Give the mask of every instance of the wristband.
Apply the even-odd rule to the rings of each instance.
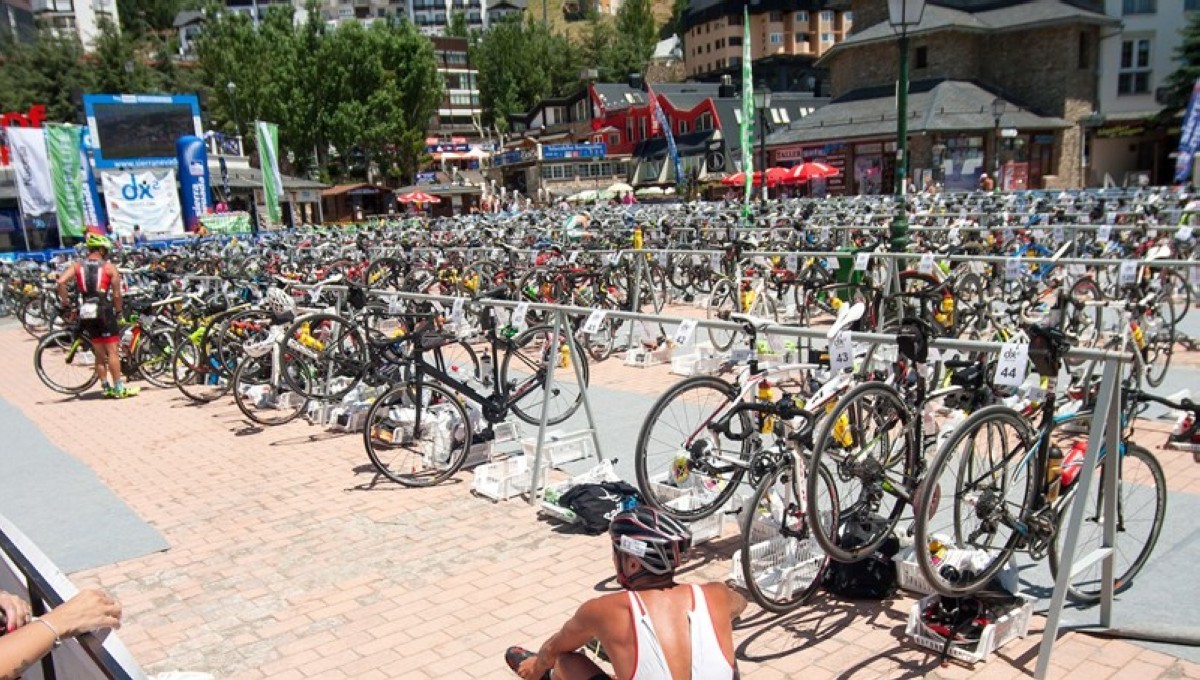
[[[43,618],[39,617],[33,617],[30,621],[40,623],[50,630],[55,637],[53,647],[57,648],[61,646],[61,637],[55,627]]]

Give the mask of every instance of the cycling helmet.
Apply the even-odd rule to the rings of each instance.
[[[86,235],[85,244],[86,248],[90,249],[97,248],[102,248],[106,250],[112,250],[112,241],[103,235],[95,232],[91,232]]]
[[[641,505],[619,513],[611,519],[609,532],[615,551],[633,556],[646,571],[656,575],[667,575],[673,573],[680,564],[685,553],[690,549],[692,540],[691,532],[678,521],[651,507]]]
[[[294,310],[295,306],[295,302],[293,298],[283,290],[279,288],[272,287],[268,290],[264,300],[265,307],[271,312],[276,315],[283,315]]]

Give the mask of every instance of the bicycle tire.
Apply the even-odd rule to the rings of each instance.
[[[1117,544],[1114,548],[1114,559],[1119,560],[1124,554],[1120,549],[1120,538],[1127,530],[1129,519],[1123,510],[1128,506],[1125,495],[1128,490],[1140,497],[1146,498],[1147,479],[1142,478],[1135,482],[1129,480],[1126,462],[1130,458],[1138,460],[1145,468],[1153,482],[1153,516],[1149,523],[1147,539],[1132,561],[1125,567],[1115,566],[1114,594],[1124,593],[1131,586],[1155,547],[1164,522],[1168,492],[1163,467],[1148,449],[1127,441],[1121,462],[1121,473],[1118,479],[1118,513]],[[1089,508],[1096,509],[1085,517],[1081,531],[1086,531],[1089,525],[1095,527],[1088,537],[1081,535],[1075,552],[1076,556],[1087,554],[1091,548],[1101,548],[1103,526],[1100,522],[1103,499],[1102,491],[1104,487],[1103,466],[1102,462],[1088,495]],[[1070,578],[1067,595],[1077,602],[1088,603],[1098,602],[1102,596],[1100,563],[1095,563]],[[1072,488],[1060,504],[1056,538],[1050,549],[1049,562],[1051,573],[1057,582],[1060,565],[1060,543],[1066,532],[1065,524],[1070,514],[1072,504],[1077,497],[1077,488]]]
[[[34,353],[34,365],[37,376],[49,389],[62,394],[77,395],[92,387],[99,380],[94,367],[95,350],[90,340],[85,336],[64,330],[46,334],[39,342]],[[84,367],[83,361],[89,354],[93,358],[92,365],[87,366],[86,378],[83,374],[66,380],[51,376],[51,372],[56,373],[60,366]],[[77,341],[79,346],[73,347]]]
[[[586,353],[575,339],[569,329],[564,329],[559,338],[560,356],[556,358],[555,383],[551,388],[553,393],[548,396],[544,380],[554,327],[547,325],[530,327],[512,339],[502,361],[500,371],[501,387],[514,415],[526,423],[540,426],[544,402],[549,398],[552,405],[547,416],[547,425],[558,425],[572,416],[583,402],[583,391],[590,381],[590,371]],[[574,367],[563,360],[564,355],[570,361],[577,362],[583,378],[583,385],[577,384]],[[527,387],[529,379],[534,381],[533,387]],[[564,346],[568,348],[565,354],[561,351]]]
[[[1143,355],[1145,362],[1145,379],[1147,384],[1152,387],[1159,387],[1164,380],[1169,368],[1174,349],[1175,337],[1174,327],[1164,321],[1162,325],[1155,329],[1147,329],[1146,346],[1143,351]]]
[[[911,456],[908,448],[913,445],[909,425],[912,415],[899,392],[885,383],[869,382],[858,385],[845,394],[821,421],[814,440],[811,468],[827,467],[834,475],[836,492],[832,497],[841,503],[852,501],[851,506],[832,509],[820,508],[817,500],[820,496],[820,478],[812,475],[807,479],[810,517],[834,516],[838,518],[838,527],[830,527],[817,523],[810,526],[814,538],[826,554],[836,561],[850,563],[871,555],[891,534],[898,522],[906,504],[886,491],[885,484],[898,484],[885,473],[899,464],[904,467]],[[858,546],[845,546],[837,534],[852,521],[861,541]],[[869,437],[863,436],[874,417],[881,417],[888,429],[875,432]],[[839,452],[860,443],[867,442],[869,447],[852,456],[845,456]],[[900,426],[900,438],[892,440],[890,430],[896,425]],[[886,453],[884,460],[876,460],[869,454],[875,450]],[[890,510],[882,511],[888,497],[896,502]],[[901,477],[910,477],[910,470],[900,470]],[[855,479],[860,482],[861,490],[854,491]],[[870,462],[859,461],[865,451]]]
[[[283,374],[291,389],[308,399],[339,401],[361,383],[370,366],[367,335],[354,321],[338,314],[316,313],[297,317],[283,333],[284,350],[291,355],[295,369],[286,370]],[[306,337],[321,345],[319,350],[305,344]],[[315,376],[316,379],[297,380],[298,375]]]
[[[310,400],[304,398],[296,399],[290,396],[297,393],[284,393],[283,389],[288,382],[280,376],[277,384],[271,384],[272,356],[268,354],[263,357],[253,358],[247,357],[240,362],[234,374],[231,390],[236,404],[241,412],[252,421],[261,425],[272,426],[281,425],[291,421],[303,414]],[[260,395],[251,394],[249,390],[254,387],[267,387],[267,393]],[[269,417],[262,414],[273,410],[279,414],[274,417]],[[261,409],[257,403],[265,404]]]
[[[807,514],[799,505],[799,499],[804,497],[800,469],[808,466],[802,461],[789,460],[759,481],[749,505],[743,510],[741,526],[741,573],[746,589],[763,610],[778,614],[790,612],[809,600],[821,587],[829,559],[810,536]],[[833,478],[826,468],[817,468],[817,474],[830,494],[834,492]],[[836,525],[836,518],[830,518],[830,524]]]
[[[168,389],[174,385],[173,376],[171,369],[171,358],[174,353],[174,335],[171,331],[164,328],[157,329],[143,332],[140,337],[132,359],[139,375],[152,385],[159,388]]]
[[[993,510],[1006,504],[1004,490],[1010,478],[1016,482],[1012,487],[1021,491],[1015,516],[1023,521],[1040,486],[1022,462],[1036,441],[1032,427],[1020,413],[1006,406],[996,405],[980,409],[966,419],[944,442],[929,468],[914,501],[915,530],[914,546],[928,546],[934,537],[958,549],[993,550],[984,568],[976,568],[969,575],[961,572],[952,584],[942,577],[939,566],[933,563],[933,556],[928,549],[916,549],[917,562],[922,574],[935,592],[948,597],[963,597],[983,589],[1014,553],[1023,538],[1016,530],[997,545],[984,545],[964,538],[964,520],[985,510]],[[1009,449],[1005,443],[1005,452],[984,476],[996,478],[995,471],[1001,470],[1001,503],[988,495],[993,489],[975,495],[975,489],[970,489],[970,496],[958,482],[947,484],[944,476],[953,463],[958,473],[974,477],[973,457],[955,458],[962,445],[981,431],[994,435],[1000,426],[1012,427],[1015,447]],[[953,526],[944,530],[940,524],[931,527],[931,522],[948,498]],[[949,496],[942,490],[948,487],[954,490]],[[1006,526],[993,520],[988,525]],[[973,453],[976,447],[973,439],[970,447]],[[1007,468],[1015,466],[1011,474]]]
[[[733,455],[748,465],[751,444],[750,437],[728,442],[734,446],[723,445],[717,434],[705,429],[702,438],[696,437],[716,413],[738,396],[736,386],[714,376],[693,376],[675,384],[655,402],[640,429],[635,450],[635,470],[637,486],[644,500],[651,505],[680,520],[693,522],[710,516],[734,495],[745,474],[745,467],[734,465],[726,469],[712,464],[713,457]],[[702,500],[698,507],[678,508],[668,504],[679,495],[658,490],[658,484],[666,480],[702,493],[692,493]],[[751,433],[753,427],[748,413],[741,412],[732,432],[738,435]],[[683,416],[667,411],[674,405],[680,405]],[[656,424],[661,422],[668,431],[656,435]],[[688,413],[695,413],[694,421],[680,423]],[[710,390],[710,397],[696,396],[703,390]],[[661,440],[661,447],[654,445]]]
[[[426,487],[438,484],[457,473],[465,461],[473,439],[468,414],[456,396],[437,383],[402,383],[380,396],[367,412],[363,432],[364,447],[372,464],[381,475],[405,486]],[[411,428],[405,428],[411,420]],[[397,444],[397,432],[401,440]]]
[[[204,341],[194,342],[185,337],[181,342],[177,343],[171,363],[175,387],[186,397],[195,403],[210,403],[227,394],[232,384],[231,379],[223,376],[221,370],[216,366],[217,360]]]
[[[729,320],[729,314],[740,311],[740,304],[737,293],[729,279],[722,279],[713,285],[706,310],[706,317],[710,320]],[[732,346],[737,334],[735,331],[710,327],[707,332],[710,340],[717,351],[727,351]]]

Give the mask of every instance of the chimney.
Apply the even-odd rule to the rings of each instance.
[[[643,89],[643,77],[641,73],[630,73],[628,79],[628,84],[633,89],[639,90]]]
[[[718,91],[718,98],[733,98],[737,96],[737,92],[732,83],[732,79],[730,74],[725,74],[721,76],[721,80]]]

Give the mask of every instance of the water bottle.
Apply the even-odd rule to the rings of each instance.
[[[491,385],[493,372],[492,359],[491,355],[485,350],[485,351],[479,362],[480,379],[485,386]]]

